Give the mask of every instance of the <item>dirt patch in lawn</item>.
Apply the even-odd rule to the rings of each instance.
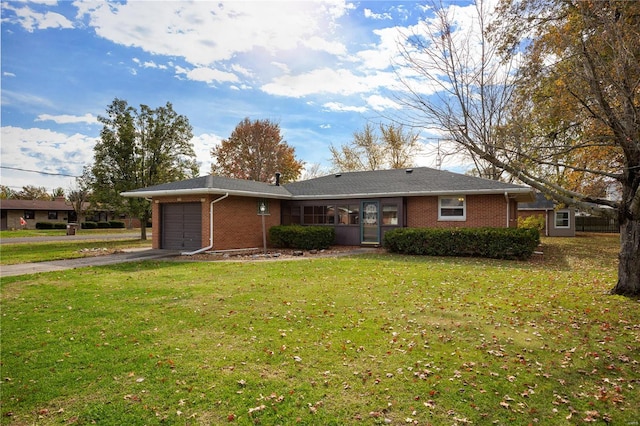
[[[283,249],[278,249],[268,248],[265,254],[264,249],[252,249],[234,250],[206,252],[189,256],[184,255],[176,258],[181,260],[202,261],[247,261],[270,260],[307,259],[309,258],[332,257],[354,254],[371,253],[381,253],[386,251],[382,248],[353,246],[333,246],[327,249],[317,250]]]

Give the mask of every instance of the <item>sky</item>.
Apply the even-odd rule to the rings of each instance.
[[[434,13],[425,2],[405,1],[142,1],[1,1],[1,88],[0,183],[14,190],[30,185],[69,190],[75,188],[75,178],[93,161],[93,150],[102,128],[97,120],[116,97],[137,108],[143,104],[155,109],[171,101],[174,111],[187,117],[193,128],[193,143],[202,176],[210,173],[211,149],[229,136],[242,119],[268,119],[279,124],[283,138],[307,166],[317,164],[328,173],[331,165],[329,147],[346,144],[368,123],[386,122],[385,117],[402,115],[402,108],[394,94],[401,90],[397,76],[403,72],[397,50],[405,41],[402,36],[429,22]],[[422,153],[415,158],[416,166],[436,167],[437,135],[421,133]],[[450,2],[459,18],[472,13],[473,7],[465,0]],[[465,163],[452,157],[441,166],[453,171],[464,171]]]

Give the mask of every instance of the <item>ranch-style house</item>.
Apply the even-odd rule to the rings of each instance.
[[[210,175],[143,188],[123,193],[124,197],[143,197],[152,200],[152,222],[153,248],[180,250],[187,253],[262,247],[263,241],[262,226],[263,220],[267,229],[272,226],[293,224],[335,227],[337,245],[380,245],[385,232],[400,227],[517,227],[518,202],[533,202],[536,196],[531,188],[429,168],[420,168],[338,173],[317,178],[280,185],[278,175],[275,184],[270,184]]]

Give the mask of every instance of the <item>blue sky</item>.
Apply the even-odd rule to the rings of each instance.
[[[24,185],[71,188],[75,179],[63,175],[79,176],[83,166],[91,163],[100,128],[96,119],[116,97],[127,100],[131,106],[159,107],[170,101],[177,113],[187,116],[193,128],[193,142],[203,175],[209,173],[211,161],[210,150],[229,135],[243,118],[268,119],[279,123],[285,140],[296,149],[296,156],[308,164],[318,163],[328,171],[330,164],[329,146],[346,144],[367,122],[379,123],[385,116],[403,114],[392,93],[398,88],[396,61],[402,34],[429,20],[431,12],[424,2],[398,1],[197,1],[193,2],[163,1],[39,1],[15,2],[2,0],[1,20],[1,183],[18,191]],[[435,166],[435,144],[423,132],[423,153],[416,158],[416,165]],[[452,2],[460,18],[472,12],[467,1]],[[442,165],[458,171],[464,165],[459,162]],[[34,173],[15,169],[43,171],[50,174]]]

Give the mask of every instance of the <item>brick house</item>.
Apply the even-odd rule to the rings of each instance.
[[[517,227],[518,203],[534,201],[534,192],[527,187],[422,167],[421,168],[339,173],[313,179],[281,185],[234,179],[211,175],[129,191],[121,194],[126,197],[143,197],[152,199],[153,248],[201,251],[262,247],[262,218],[267,229],[271,226],[293,224],[335,227],[337,245],[380,245],[385,231],[399,227]]]
[[[34,229],[37,222],[63,223],[75,222],[77,217],[76,213],[71,205],[65,201],[64,197],[60,197],[53,200],[38,200],[6,199],[0,200],[0,229],[4,230],[25,228]],[[26,225],[21,224],[21,218],[25,220]]]

